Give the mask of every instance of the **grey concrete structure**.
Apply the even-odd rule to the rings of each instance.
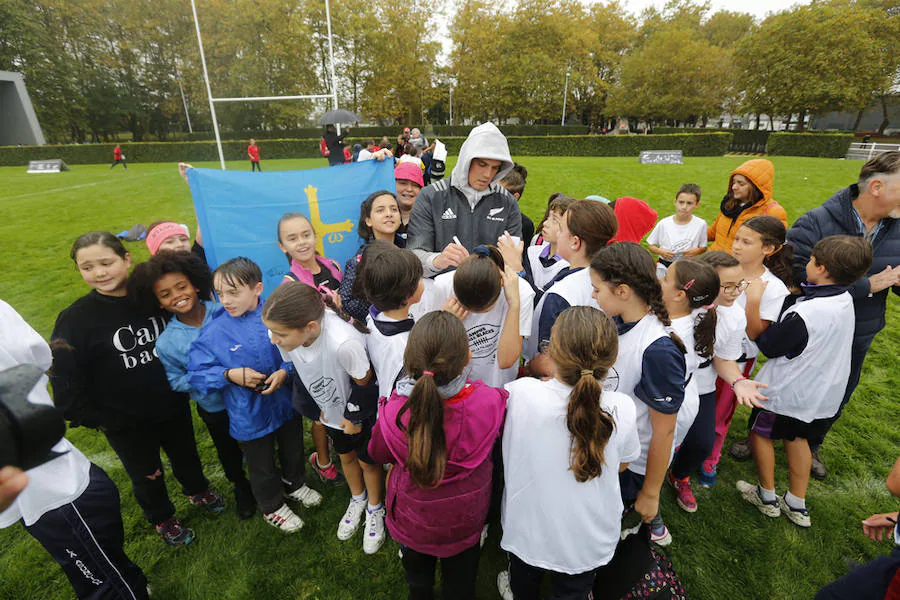
[[[7,145],[44,145],[46,142],[29,98],[22,75],[16,72],[0,71],[0,146]]]

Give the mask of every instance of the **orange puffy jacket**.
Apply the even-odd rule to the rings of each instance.
[[[735,236],[742,223],[753,217],[767,215],[775,217],[782,221],[787,229],[787,215],[785,209],[772,198],[774,177],[774,165],[766,159],[753,159],[742,164],[730,174],[728,188],[730,192],[734,175],[742,175],[752,182],[763,194],[763,198],[756,203],[746,208],[733,218],[720,212],[714,221],[708,228],[708,240],[713,242],[708,250],[730,253]]]

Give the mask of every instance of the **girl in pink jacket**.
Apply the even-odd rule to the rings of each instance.
[[[437,311],[425,315],[411,330],[404,358],[406,379],[399,381],[394,392],[381,408],[369,446],[370,456],[377,462],[395,464],[388,477],[386,501],[388,531],[402,545],[402,559],[411,598],[433,598],[436,560],[441,559],[442,597],[462,600],[473,599],[480,550],[479,541],[490,503],[493,463],[491,457],[492,449],[501,432],[508,393],[467,379],[470,354],[466,332],[461,322],[449,312]]]

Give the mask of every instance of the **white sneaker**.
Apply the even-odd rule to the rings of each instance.
[[[742,498],[749,503],[757,507],[760,512],[766,516],[772,518],[778,518],[781,513],[779,506],[778,500],[769,501],[765,501],[760,497],[757,485],[741,480],[736,483],[737,490],[741,493]]]
[[[497,583],[498,591],[502,599],[503,600],[514,600],[514,596],[511,589],[509,581],[509,573],[507,569],[499,573],[497,577]]]
[[[321,494],[313,489],[304,484],[303,486],[290,493],[285,493],[285,497],[296,501],[302,503],[304,508],[308,508],[318,506],[322,503],[323,498]]]
[[[300,530],[304,526],[304,522],[284,503],[279,509],[272,513],[264,514],[263,517],[268,523],[286,533],[293,533]]]
[[[357,530],[359,526],[367,505],[367,498],[359,500],[351,500],[346,510],[338,527],[337,536],[339,540],[345,541],[351,538]]]
[[[366,554],[373,554],[377,552],[383,544],[385,539],[385,519],[386,509],[383,507],[373,512],[366,511],[366,521],[364,530],[363,549]]]
[[[778,496],[779,511],[795,524],[801,527],[807,528],[811,526],[811,521],[808,509],[805,508],[799,509],[791,507],[783,496]]]

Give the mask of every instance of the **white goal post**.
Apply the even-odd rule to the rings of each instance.
[[[222,171],[226,169],[224,156],[215,108],[215,102],[239,102],[285,100],[324,99],[331,98],[333,109],[337,109],[337,92],[331,26],[329,0],[325,0],[328,41],[332,89],[332,94],[322,94],[274,96],[240,97],[227,97],[219,98],[213,97],[207,68],[195,0],[191,0],[192,12],[197,35],[203,73],[206,88],[220,162]]]

